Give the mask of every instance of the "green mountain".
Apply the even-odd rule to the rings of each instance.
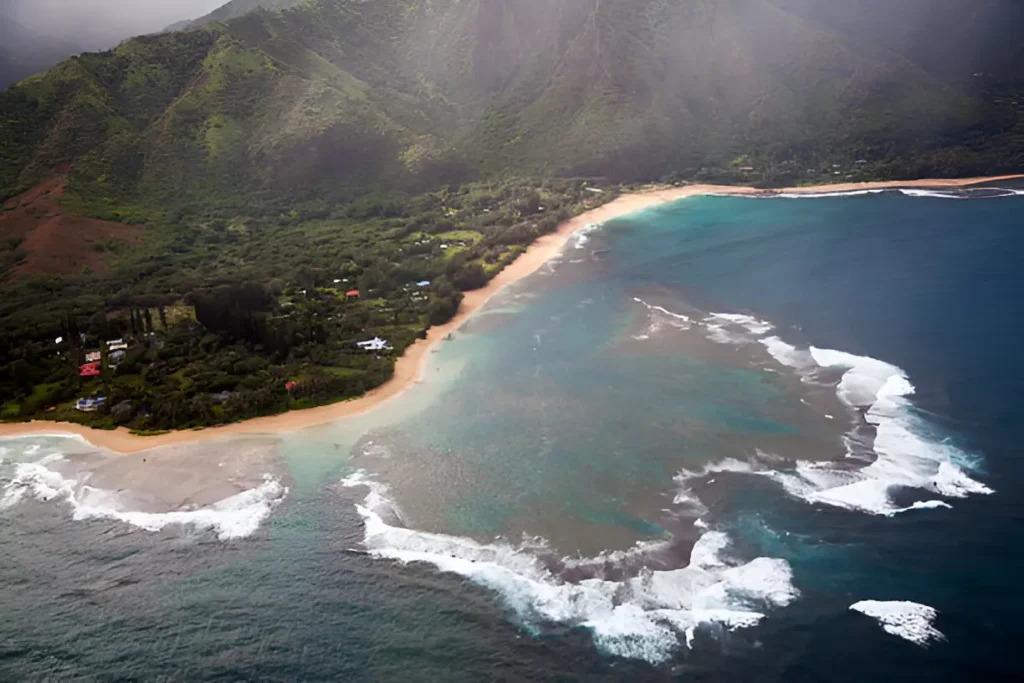
[[[805,165],[826,157],[906,158],[962,140],[991,123],[982,103],[937,80],[911,62],[879,47],[852,41],[763,0],[537,0],[317,0],[277,13],[260,10],[196,30],[134,39],[109,52],[76,57],[2,95],[0,196],[12,196],[68,164],[72,192],[118,200],[141,196],[162,202],[206,198],[227,192],[337,192],[357,186],[421,187],[439,181],[505,172],[603,175],[627,181],[721,166],[740,156]],[[1010,163],[985,156],[989,168]]]

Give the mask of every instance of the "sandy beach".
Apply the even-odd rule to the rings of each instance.
[[[689,185],[677,187],[655,187],[620,196],[612,201],[567,221],[554,233],[541,237],[514,262],[481,289],[466,293],[458,314],[449,323],[431,328],[426,339],[417,341],[397,360],[393,377],[386,383],[357,399],[300,411],[296,411],[203,430],[184,431],[149,437],[135,436],[125,429],[110,431],[93,429],[69,423],[37,422],[0,425],[0,438],[44,434],[76,434],[95,445],[120,453],[133,453],[168,445],[230,436],[284,433],[363,414],[380,406],[422,379],[431,347],[462,326],[465,321],[505,287],[532,274],[548,261],[558,255],[574,233],[588,224],[598,224],[651,207],[689,197],[708,194],[745,195],[785,193],[815,193],[900,188],[955,188],[1000,181],[1024,179],[1024,174],[948,180],[891,181],[824,185],[766,191],[748,187],[709,185]]]

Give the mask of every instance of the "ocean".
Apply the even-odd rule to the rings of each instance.
[[[0,680],[663,681],[950,681],[1024,678],[1012,646],[1023,638],[1024,591],[1018,587],[1024,546],[1024,405],[1017,398],[1024,284],[1024,191],[997,191],[897,191],[780,198],[696,197],[657,207],[578,233],[558,259],[502,292],[429,358],[424,381],[372,413],[292,434],[219,441],[149,456],[154,466],[177,457],[210,464],[201,486],[234,485],[239,493],[219,502],[189,498],[180,510],[159,509],[159,489],[190,474],[119,483],[110,456],[77,438],[37,437],[0,441]]]

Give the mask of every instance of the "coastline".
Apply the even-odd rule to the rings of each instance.
[[[0,425],[0,439],[37,435],[80,436],[93,445],[123,454],[140,452],[159,447],[231,436],[287,433],[367,413],[399,395],[423,378],[428,358],[434,345],[459,328],[492,298],[506,287],[534,273],[545,263],[559,254],[574,233],[589,224],[598,224],[652,207],[690,197],[711,194],[743,196],[760,195],[770,196],[779,193],[805,194],[905,188],[961,188],[982,183],[1024,179],[1024,174],[958,179],[845,183],[765,190],[748,187],[699,184],[676,187],[656,187],[622,195],[608,203],[579,215],[563,223],[555,232],[541,237],[483,288],[465,293],[461,307],[455,317],[443,325],[431,327],[426,339],[419,339],[396,361],[394,375],[385,383],[357,399],[200,430],[178,431],[156,436],[138,436],[123,428],[115,430],[99,430],[75,424],[40,421]]]

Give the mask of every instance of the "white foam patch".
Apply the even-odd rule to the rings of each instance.
[[[556,623],[590,628],[596,645],[608,653],[657,663],[664,661],[683,643],[691,643],[696,630],[703,624],[717,624],[730,629],[750,627],[763,619],[765,610],[791,603],[798,595],[789,565],[781,559],[760,558],[741,564],[723,555],[729,539],[721,532],[707,531],[695,544],[688,567],[667,571],[643,570],[639,576],[618,582],[594,578],[570,584],[552,573],[541,560],[536,545],[516,547],[502,542],[483,544],[467,538],[419,531],[388,524],[380,515],[395,509],[385,487],[358,471],[341,482],[344,487],[368,487],[366,499],[355,507],[364,520],[364,545],[371,555],[404,563],[423,562],[445,572],[455,573],[497,592],[522,621],[533,625]]]
[[[752,342],[755,338],[770,332],[774,327],[770,323],[745,314],[723,313],[711,313],[702,320],[709,339],[717,343],[726,344],[744,344]]]
[[[701,514],[707,510],[691,489],[690,481],[704,478],[711,474],[725,472],[733,472],[750,473],[755,471],[751,463],[731,458],[727,458],[719,462],[707,464],[697,469],[682,469],[674,476],[674,482],[678,485],[673,502],[677,505],[687,504],[694,508]]]
[[[803,374],[818,367],[816,363],[808,350],[798,348],[784,341],[777,336],[770,336],[759,340],[773,358],[782,365],[795,369]]]
[[[634,340],[640,341],[649,339],[651,335],[656,333],[667,326],[684,330],[691,329],[692,321],[689,316],[671,311],[661,306],[650,304],[640,298],[634,297],[633,301],[645,307],[649,313],[649,324],[642,334],[632,336]]]
[[[810,192],[791,192],[768,195],[763,195],[763,198],[806,199],[830,198],[851,197],[873,195],[883,193],[889,191],[886,189],[866,189],[862,190],[840,191]]]
[[[914,387],[901,369],[884,361],[833,350],[810,347],[809,354],[817,366],[844,371],[836,388],[839,397],[848,405],[863,412],[864,419],[875,428],[873,450],[877,458],[869,465],[860,469],[841,468],[829,463],[798,462],[792,472],[759,472],[778,480],[789,494],[813,503],[820,503],[873,514],[892,515],[912,510],[931,509],[950,506],[939,500],[918,501],[906,507],[895,506],[890,495],[897,489],[919,489],[943,496],[961,498],[971,494],[990,494],[993,490],[974,479],[956,463],[968,462],[969,458],[953,446],[928,437],[926,425],[913,412],[908,396],[914,394]],[[766,345],[782,363],[808,372],[797,349],[781,341]]]
[[[143,512],[126,509],[123,497],[116,493],[92,487],[64,477],[46,466],[59,460],[61,456],[50,456],[38,462],[17,464],[10,482],[5,484],[0,509],[8,509],[30,496],[40,501],[66,501],[72,509],[72,518],[77,521],[92,519],[108,519],[117,520],[146,531],[157,531],[171,525],[181,525],[201,529],[212,529],[222,541],[250,536],[282,501],[289,490],[268,474],[260,486],[242,492],[206,507],[160,513]]]
[[[850,606],[851,610],[859,612],[876,619],[885,631],[921,646],[926,646],[932,642],[945,640],[943,634],[932,626],[938,611],[926,605],[907,601],[881,601],[867,600],[858,602]]]
[[[955,199],[966,199],[967,197],[962,194],[955,191],[948,191],[906,188],[897,190],[906,196],[921,198],[925,197],[930,198]]]
[[[573,237],[573,245],[575,249],[584,249],[590,239],[591,234],[602,227],[601,224],[587,224],[576,232]]]
[[[631,548],[626,550],[605,551],[593,558],[575,557],[567,557],[562,560],[563,565],[568,568],[609,565],[621,565],[628,562],[640,560],[644,557],[671,547],[671,541],[655,540],[653,541],[640,541]],[[536,541],[534,545],[544,548],[548,547],[545,543]]]

